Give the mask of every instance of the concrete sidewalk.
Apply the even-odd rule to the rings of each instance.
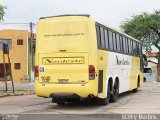
[[[7,85],[8,87],[8,91],[4,91],[6,90],[5,86],[5,82],[0,82],[0,97],[11,96],[15,96],[26,95],[30,95],[35,93],[34,90],[34,83],[14,83],[15,93],[12,92],[12,85],[9,81]]]

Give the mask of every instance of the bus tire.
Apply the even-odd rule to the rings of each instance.
[[[105,105],[109,104],[111,94],[111,90],[110,86],[112,86],[108,83],[107,91],[107,95],[106,98],[97,98],[96,100],[96,104],[101,105]]]
[[[136,93],[138,90],[138,88],[136,88],[131,91],[134,93]]]
[[[65,102],[57,102],[58,105],[65,105]]]
[[[119,88],[118,81],[115,81],[115,83],[112,89],[111,95],[110,102],[116,102],[119,94]]]

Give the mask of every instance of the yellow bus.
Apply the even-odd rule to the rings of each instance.
[[[142,86],[143,82],[143,78],[142,47],[141,43],[137,40],[123,33],[111,28],[101,24],[95,21],[91,16],[87,15],[60,15],[62,16],[57,16],[40,18],[37,28],[36,52],[35,79],[35,89],[37,96],[46,97],[51,97],[53,102],[59,104],[64,104],[67,102],[73,102],[78,100],[86,99],[90,99],[101,105],[105,105],[110,102],[114,102],[117,100],[118,94],[131,90],[136,92],[138,88]]]

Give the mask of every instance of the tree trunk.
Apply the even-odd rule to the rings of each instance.
[[[158,57],[157,70],[157,82],[160,82],[160,52],[158,52],[158,56],[157,59]]]

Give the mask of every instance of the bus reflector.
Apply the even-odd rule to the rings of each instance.
[[[95,67],[93,65],[89,65],[89,80],[91,80],[95,79]]]
[[[39,66],[35,66],[35,78],[36,80],[39,76]]]

